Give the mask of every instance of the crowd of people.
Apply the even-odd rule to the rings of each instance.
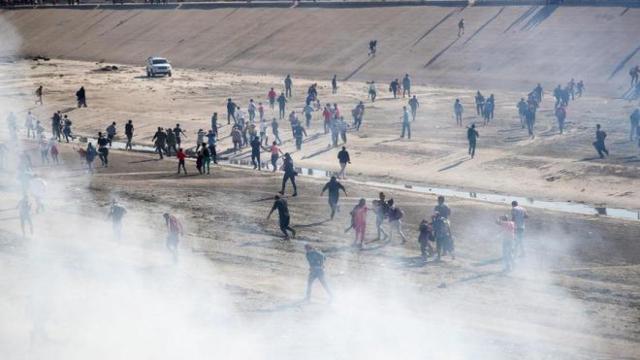
[[[287,75],[283,82],[283,90],[279,95],[273,87],[265,94],[269,109],[278,114],[269,119],[263,102],[249,99],[245,111],[231,98],[227,98],[226,107],[233,155],[245,148],[250,148],[252,167],[257,170],[271,166],[273,173],[279,169],[283,171],[282,185],[268,216],[277,211],[280,229],[286,239],[295,238],[296,230],[292,227],[286,192],[287,183],[292,185],[292,197],[299,196],[296,181],[298,175],[291,153],[283,152],[280,122],[287,118],[296,152],[301,150],[309,129],[315,127],[328,137],[330,148],[341,148],[337,155],[340,171],[323,186],[320,196],[327,192],[331,221],[339,212],[340,191],[347,195],[347,188],[339,181],[346,178],[346,167],[353,161],[347,149],[347,133],[361,131],[366,107],[363,100],[357,101],[351,111],[351,122],[347,122],[338,104],[320,101],[317,82],[307,88],[304,104],[301,110],[286,108],[294,95],[292,75]],[[211,162],[217,165],[219,133],[218,114],[213,112],[210,129],[199,129],[194,134],[194,147],[186,146],[187,133],[179,123],[165,128],[158,127],[152,138],[154,148],[160,159],[175,156],[178,161],[177,174],[187,174],[186,159],[193,156],[198,174],[211,174]],[[393,199],[386,199],[385,193],[380,193],[378,199],[371,201],[369,207],[366,199],[361,198],[350,212],[350,225],[345,232],[355,231],[354,247],[366,247],[367,221],[370,212],[375,218],[376,241],[392,242],[396,235],[402,245],[408,241],[403,226],[404,212]],[[451,210],[445,203],[444,197],[440,196],[432,214],[419,223],[417,243],[424,262],[432,257],[438,260],[447,255],[455,258],[455,237],[450,224]],[[73,124],[69,116],[58,111],[51,116],[51,135],[47,136],[41,121],[29,111],[25,117],[26,138],[38,141],[42,165],[60,162],[58,147],[59,142],[73,142],[77,137],[72,130]],[[495,220],[501,230],[504,267],[507,272],[514,267],[516,255],[524,255],[523,240],[527,211],[514,201],[510,216],[505,215]],[[407,104],[402,107],[400,138],[411,139],[411,124],[416,121],[420,104],[416,94],[412,94],[412,78],[406,73],[401,79],[393,79],[388,86],[392,99],[404,98]],[[112,122],[93,140],[89,139],[86,148],[79,151],[86,161],[88,170],[93,171],[95,157],[99,158],[103,167],[109,167],[109,153],[119,133],[117,122]],[[563,88],[560,84],[551,92],[555,100],[554,111],[560,134],[564,133],[566,127],[567,109],[571,101],[581,97],[585,90],[584,82],[572,79]],[[536,113],[544,97],[543,87],[539,84],[516,104],[522,129],[526,128],[531,138],[535,138]],[[308,294],[314,281],[318,279],[328,292],[323,270],[325,258],[320,250],[307,245],[306,250],[310,268]],[[474,96],[476,116],[482,118],[482,125],[487,126],[493,121],[496,111],[496,99],[493,93],[486,97],[478,90]],[[184,232],[181,222],[173,215],[166,213],[164,217],[168,232],[167,247],[177,262],[178,241]],[[114,237],[120,238],[126,209],[115,200],[110,207],[109,217],[113,223]],[[29,198],[26,194],[18,203],[23,234],[28,228],[32,233],[31,208]],[[610,155],[605,144],[606,134],[598,123],[596,130],[596,140],[593,145],[601,158]],[[466,129],[470,157],[474,159],[479,132],[473,121]],[[636,109],[631,115],[630,141],[637,137],[640,147],[640,110]],[[125,150],[133,150],[134,126],[132,119],[124,124]],[[32,165],[28,154],[22,153],[20,162],[21,176],[26,179],[30,177]],[[7,120],[11,140],[18,140],[17,116],[11,112]],[[455,99],[453,110],[457,126],[462,127],[464,107],[460,99]],[[87,107],[86,90],[82,87],[75,93],[78,107]],[[369,101],[375,102],[378,97],[375,81],[370,81],[367,88]],[[44,89],[40,85],[35,92],[37,106],[44,103]],[[338,81],[335,75],[330,80],[332,95],[338,92]],[[261,152],[270,153],[270,163],[262,163]],[[638,71],[636,66],[635,75],[631,85],[637,84]],[[0,161],[7,148],[2,144]],[[374,56],[376,48],[374,43],[369,55]]]

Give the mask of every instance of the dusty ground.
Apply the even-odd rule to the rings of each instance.
[[[363,127],[359,133],[349,132],[348,144],[353,160],[349,173],[390,182],[400,181],[557,200],[583,202],[613,207],[637,209],[640,202],[639,181],[640,150],[635,143],[628,141],[628,117],[637,103],[624,100],[590,96],[588,82],[586,95],[570,104],[568,111],[568,131],[560,136],[552,112],[551,96],[547,94],[539,112],[535,139],[531,140],[519,125],[515,104],[529,89],[516,92],[480,88],[486,96],[493,92],[496,97],[496,120],[488,126],[479,128],[480,137],[477,157],[471,161],[467,155],[466,130],[455,126],[452,111],[453,99],[460,98],[465,107],[464,125],[479,121],[473,108],[474,89],[442,88],[415,86],[414,91],[421,103],[411,141],[399,139],[401,110],[406,100],[393,100],[385,85],[379,85],[380,100],[373,103],[367,102]],[[244,75],[194,70],[176,69],[173,78],[146,79],[141,68],[122,66],[115,72],[95,71],[105,64],[53,60],[46,62],[25,61],[2,65],[2,83],[12,89],[7,98],[13,101],[32,101],[31,93],[38,83],[45,87],[45,105],[30,108],[48,127],[50,115],[56,110],[63,110],[74,122],[74,132],[93,136],[115,120],[121,135],[125,121],[132,118],[136,127],[135,143],[150,144],[156,126],[170,127],[179,121],[188,132],[187,144],[194,147],[197,128],[209,129],[211,113],[218,111],[222,149],[228,148],[230,127],[226,125],[226,100],[229,96],[245,109],[249,98],[265,102],[269,87],[281,88],[281,78],[270,76]],[[336,149],[329,148],[329,136],[322,133],[320,114],[316,114],[301,152],[295,152],[286,120],[280,122],[285,151],[292,152],[298,166],[332,170],[337,170]],[[350,111],[359,100],[366,100],[366,85],[359,82],[341,82],[338,95],[330,94],[328,79],[294,79],[294,97],[288,105],[289,110],[300,112],[308,84],[318,82],[321,102],[337,103],[350,120]],[[609,135],[608,141],[611,157],[604,160],[597,159],[592,143],[595,123],[601,123]],[[87,89],[89,109],[75,109],[74,92],[82,84]],[[267,107],[267,119],[278,114]],[[249,159],[246,151],[233,159]],[[24,116],[26,109],[21,109],[20,116]]]
[[[300,232],[297,239],[286,243],[279,239],[275,220],[264,220],[281,176],[219,166],[211,176],[175,176],[174,161],[158,161],[149,155],[112,152],[111,167],[89,177],[68,145],[63,147],[64,166],[39,166],[37,154],[32,153],[37,172],[50,183],[46,212],[35,217],[36,235],[30,239],[19,237],[19,223],[8,205],[17,202],[15,176],[9,172],[2,175],[3,215],[0,254],[3,264],[1,314],[13,326],[1,328],[0,350],[10,358],[80,358],[88,356],[159,358],[177,356],[196,357],[217,354],[231,358],[388,358],[400,353],[411,360],[430,355],[443,358],[559,358],[636,358],[640,348],[639,338],[638,223],[530,210],[527,257],[518,260],[516,272],[506,275],[501,272],[500,245],[493,220],[507,208],[451,198],[458,259],[423,265],[417,258],[417,224],[434,204],[435,198],[397,191],[390,193],[407,213],[405,227],[410,243],[370,241],[361,252],[349,247],[352,234],[344,234],[347,210],[361,197],[374,198],[379,190],[346,183],[350,196],[342,199],[342,211],[335,221],[328,221],[326,199],[317,196],[322,182],[305,177],[300,181],[301,197],[289,199],[294,227]],[[328,278],[337,298],[328,306],[319,286],[310,305],[300,303],[307,273],[302,246],[309,242],[328,253]],[[166,210],[177,214],[185,223],[188,232],[181,245],[181,260],[174,266],[164,248],[161,214]],[[123,240],[114,243],[108,223],[103,218],[111,197],[118,197],[128,209]],[[366,238],[374,238],[371,216]]]

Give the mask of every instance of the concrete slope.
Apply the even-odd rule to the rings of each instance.
[[[547,88],[570,78],[584,79],[590,92],[621,94],[627,89],[629,67],[640,62],[640,9],[615,7],[493,6],[465,7],[406,6],[402,7],[280,9],[276,8],[167,9],[57,9],[5,10],[0,13],[22,37],[21,55],[37,54],[60,58],[141,64],[148,55],[168,56],[176,66],[278,74],[291,72],[294,76],[328,77],[335,73],[342,79],[375,80],[384,83],[407,72],[419,83],[475,87],[524,88],[540,80]],[[367,44],[370,39],[378,39],[379,53],[374,59],[367,57]],[[466,21],[466,33],[457,38],[457,23],[462,16]]]

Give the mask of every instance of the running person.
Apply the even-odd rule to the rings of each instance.
[[[127,212],[126,208],[119,204],[116,199],[113,199],[110,208],[108,215],[112,222],[113,235],[116,240],[120,240],[122,235],[122,221],[124,216]]]
[[[459,99],[456,99],[454,105],[454,112],[456,120],[456,125],[461,126],[463,125],[463,119],[462,114],[463,116],[463,107]]]
[[[528,219],[528,215],[527,210],[520,206],[517,201],[512,201],[511,219],[515,226],[515,244],[514,249],[515,253],[519,256],[524,256],[525,254],[524,246],[523,239],[524,241],[525,225],[525,220]]]
[[[181,223],[175,216],[168,213],[164,213],[163,215],[167,229],[167,235],[166,246],[168,250],[172,253],[173,257],[174,263],[178,261],[178,245],[181,237],[184,233],[183,227]]]
[[[366,200],[362,197],[354,208],[351,213],[352,219],[352,226],[355,231],[355,239],[354,244],[362,248],[364,244],[365,235],[366,231],[366,221],[367,213],[369,209],[366,205]]]
[[[409,105],[411,110],[412,120],[413,121],[415,121],[416,117],[417,110],[419,106],[419,104],[418,100],[415,95],[413,95],[408,102]]]
[[[287,201],[279,196],[280,195],[275,195],[274,199],[274,203],[267,217],[268,220],[274,211],[278,209],[279,221],[279,225],[280,229],[283,233],[286,240],[288,240],[289,236],[288,231],[292,233],[292,238],[295,238],[296,232],[293,228],[290,227],[290,216]]]
[[[390,199],[387,203],[389,207],[388,211],[388,215],[390,226],[391,226],[389,236],[389,241],[392,241],[392,238],[394,230],[398,233],[402,240],[400,244],[404,244],[407,240],[407,239],[402,229],[402,219],[405,213],[401,209],[396,206],[393,199]]]
[[[338,208],[339,196],[339,191],[342,190],[346,197],[347,195],[346,190],[342,184],[338,182],[336,177],[332,176],[329,182],[326,183],[321,192],[321,196],[323,196],[324,192],[328,190],[329,194],[328,200],[331,212],[330,218],[332,221]]]
[[[330,298],[332,298],[332,294],[326,282],[325,277],[324,268],[324,264],[326,257],[322,252],[314,248],[310,244],[305,244],[306,259],[307,259],[309,266],[309,272],[307,284],[306,295],[305,300],[309,302],[311,295],[313,282],[317,279],[321,284],[327,293]]]
[[[20,223],[23,237],[27,236],[26,235],[25,230],[25,225],[27,224],[29,225],[30,235],[33,235],[33,225],[31,217],[32,210],[32,206],[30,201],[27,195],[24,195],[22,199],[18,203],[16,207],[19,211]]]
[[[282,188],[280,194],[284,195],[287,180],[291,180],[290,181],[293,187],[293,197],[297,196],[297,186],[295,182],[295,177],[299,174],[295,170],[294,166],[293,161],[289,153],[284,153],[284,161],[283,165],[284,175],[282,182]]]

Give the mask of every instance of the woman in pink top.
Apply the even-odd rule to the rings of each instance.
[[[355,238],[354,245],[363,246],[366,229],[366,219],[368,210],[365,199],[360,199],[358,204],[352,211],[352,219],[353,227],[355,231]]]

